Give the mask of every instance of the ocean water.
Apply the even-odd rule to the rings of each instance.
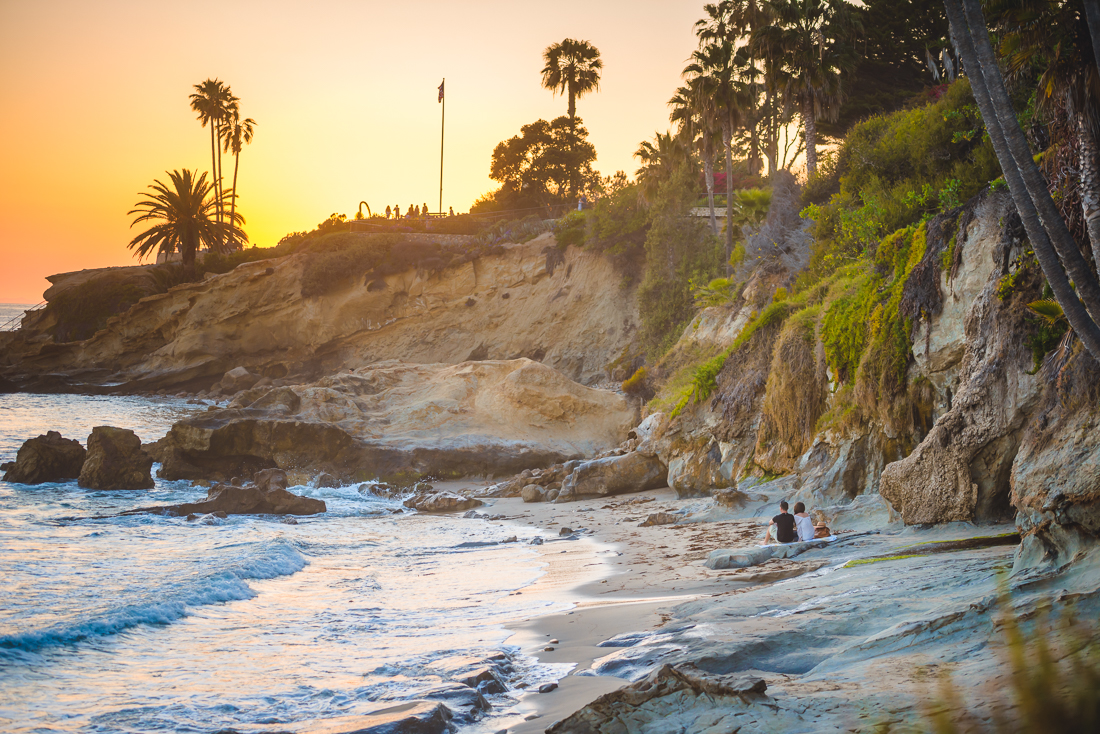
[[[33,308],[34,304],[26,304],[0,303],[0,331],[14,331],[19,329],[22,316],[26,310]]]
[[[27,486],[0,482],[0,730],[7,732],[211,732],[230,727],[246,730],[371,711],[431,692],[506,647],[507,622],[566,607],[512,594],[540,576],[542,565],[533,547],[523,543],[537,532],[520,526],[451,516],[434,517],[402,512],[399,503],[361,494],[355,486],[329,489],[301,487],[292,490],[326,500],[329,512],[291,525],[271,517],[234,517],[205,524],[158,516],[109,517],[125,509],[201,499],[206,491],[189,483],[157,481],[156,489],[140,492],[82,490],[73,482]],[[84,442],[93,425],[132,427],[145,442],[164,436],[171,423],[196,409],[180,400],[97,396],[0,394],[0,459],[12,460],[23,440],[51,429]],[[561,676],[562,668],[516,658],[517,675],[532,685]],[[514,693],[490,697],[495,711],[469,731],[496,731],[504,727]],[[500,542],[518,534],[520,542]]]

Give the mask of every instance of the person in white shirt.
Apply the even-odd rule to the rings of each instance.
[[[793,511],[799,541],[806,542],[814,539],[815,529],[811,517],[806,511],[805,505],[801,502],[797,502],[794,506]]]

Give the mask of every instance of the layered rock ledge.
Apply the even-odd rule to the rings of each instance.
[[[341,373],[304,386],[254,389],[241,394],[230,406],[178,422],[158,448],[163,464],[159,475],[167,479],[226,479],[276,467],[286,470],[296,483],[323,471],[345,481],[379,480],[404,485],[426,478],[502,475],[593,455],[622,442],[634,421],[636,412],[622,395],[579,385],[552,368],[528,359],[428,365],[384,362]]]

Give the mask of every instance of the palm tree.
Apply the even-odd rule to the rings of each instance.
[[[230,190],[231,196],[231,212],[229,221],[234,221],[235,215],[235,206],[237,198],[237,177],[239,165],[239,155],[245,144],[250,144],[254,135],[255,122],[252,118],[240,119],[238,113],[234,111],[232,122],[227,131],[224,141],[224,151],[232,151],[234,158],[233,182]]]
[[[542,86],[556,94],[568,93],[568,113],[571,122],[571,126],[575,126],[576,109],[576,99],[599,89],[599,83],[603,66],[599,50],[589,42],[566,38],[562,42],[553,44],[545,49],[543,55],[545,65],[542,71]]]
[[[717,133],[720,126],[718,109],[706,87],[704,78],[690,79],[687,86],[679,88],[676,94],[669,102],[671,108],[670,121],[677,124],[681,137],[690,141],[699,152],[702,158],[712,232],[717,236],[718,232],[714,201],[714,161],[717,146],[721,143]]]
[[[817,170],[816,139],[816,121],[821,118],[835,120],[842,98],[841,73],[854,66],[854,58],[842,51],[857,22],[842,0],[768,0],[768,6],[773,15],[773,22],[753,33],[753,45],[770,50],[772,57],[782,59],[786,78],[786,93],[799,109],[803,122],[806,155],[807,173],[812,176]]]
[[[185,266],[193,266],[200,245],[220,252],[224,240],[246,242],[248,236],[236,226],[245,222],[244,217],[234,211],[230,218],[231,223],[219,222],[215,216],[219,203],[213,185],[207,181],[205,172],[196,177],[190,170],[168,172],[170,186],[156,179],[150,187],[154,193],[142,192],[138,195],[143,197],[128,214],[136,215],[130,227],[144,221],[159,222],[137,236],[128,245],[129,249],[136,249],[137,257],[143,257],[155,249],[162,252],[179,251]]]
[[[643,141],[634,155],[643,163],[635,174],[639,184],[639,189],[643,199],[652,203],[661,184],[668,180],[679,163],[688,155],[679,137],[667,132],[663,134],[655,133],[653,142]]]
[[[736,49],[732,42],[710,43],[692,53],[693,63],[684,69],[683,77],[697,82],[699,93],[708,96],[716,108],[725,154],[726,190],[726,218],[725,259],[727,264],[732,253],[732,229],[728,224],[733,219],[733,182],[732,163],[733,135],[741,120],[741,110],[746,104],[744,88],[737,82],[735,61]]]
[[[208,79],[200,84],[194,85],[195,92],[190,95],[190,105],[192,110],[196,112],[203,127],[210,126],[211,134],[212,178],[218,206],[217,217],[220,222],[223,215],[223,201],[221,163],[220,155],[223,125],[237,113],[239,100],[233,95],[229,86],[216,79]]]
[[[1094,264],[1100,270],[1100,172],[1097,168],[1100,151],[1100,70],[1088,48],[1093,42],[1075,4],[1048,0],[1035,0],[1027,3],[998,3],[991,7],[990,23],[999,30],[1001,57],[1006,60],[1009,75],[1024,82],[1038,70],[1036,108],[1050,120],[1064,112],[1067,120],[1076,125],[1079,190],[1085,226],[1092,248]]]
[[[1020,127],[989,40],[988,28],[978,0],[945,0],[949,24],[981,114],[1031,246],[1069,324],[1092,357],[1100,361],[1100,285],[1057,210]]]
[[[764,0],[722,0],[721,2],[704,5],[705,17],[697,21],[694,26],[700,48],[712,44],[730,44],[735,47],[739,74],[744,85],[745,116],[749,135],[749,172],[755,175],[760,170],[759,97],[759,88],[761,59],[757,55],[758,50],[748,43],[743,43],[757,28],[761,28],[771,19]]]

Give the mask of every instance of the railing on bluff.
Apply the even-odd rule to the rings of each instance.
[[[45,307],[47,302],[44,300],[20,312],[6,321],[0,324],[0,331],[16,331],[20,328],[22,319],[29,313],[40,310]]]

